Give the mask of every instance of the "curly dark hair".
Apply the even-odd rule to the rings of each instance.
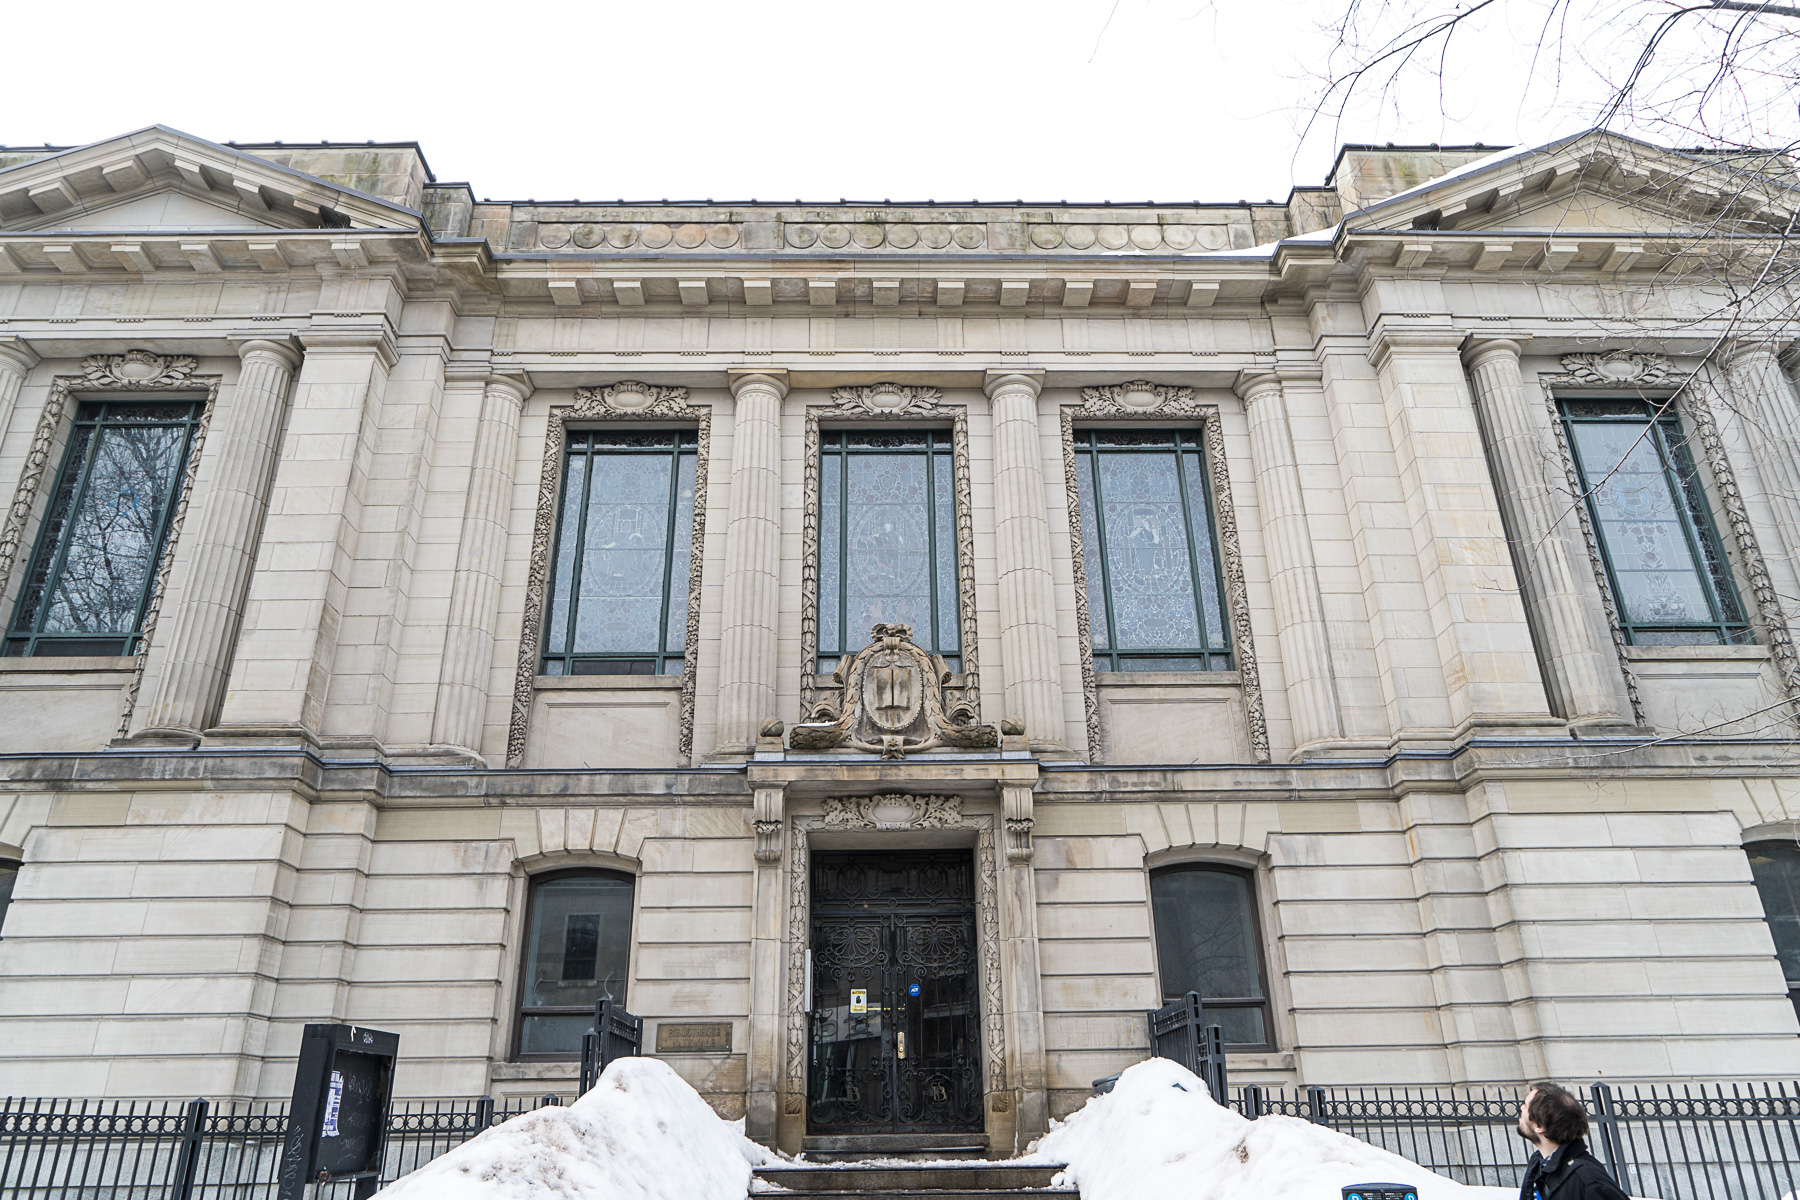
[[[1584,1107],[1579,1099],[1561,1086],[1547,1081],[1533,1084],[1527,1107],[1527,1116],[1535,1124],[1543,1128],[1545,1137],[1558,1145],[1565,1145],[1585,1137],[1589,1128],[1589,1121]]]

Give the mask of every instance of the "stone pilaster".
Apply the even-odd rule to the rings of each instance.
[[[353,555],[383,394],[398,357],[391,335],[379,327],[312,330],[303,335],[305,362],[295,386],[294,411],[284,438],[239,638],[217,727],[219,735],[267,744],[317,744],[351,579]]]
[[[1589,566],[1572,559],[1568,537],[1580,535],[1552,416],[1540,395],[1528,394],[1519,368],[1524,336],[1474,337],[1464,344],[1463,354],[1486,435],[1494,479],[1553,712],[1574,724],[1631,724],[1631,712],[1611,642],[1590,616],[1599,610],[1598,600],[1580,585],[1583,578],[1593,578]]]
[[[168,626],[166,660],[139,737],[195,743],[218,709],[244,604],[249,577],[266,511],[288,395],[301,355],[287,342],[252,337],[239,343],[241,367],[222,428],[209,437],[207,450],[214,463],[211,481],[189,535],[192,555],[182,599]]]
[[[1236,387],[1246,406],[1259,504],[1261,508],[1283,667],[1296,746],[1299,751],[1343,737],[1343,726],[1333,677],[1331,651],[1300,476],[1285,398],[1279,376],[1273,371],[1241,372]]]
[[[754,790],[753,824],[756,831],[754,906],[752,916],[750,1012],[746,1096],[746,1134],[764,1145],[774,1146],[779,1132],[779,1093],[785,1012],[783,984],[787,976],[783,953],[788,900],[787,879],[783,867],[784,789],[760,783]]]
[[[1725,381],[1731,407],[1754,434],[1749,440],[1779,535],[1790,561],[1800,562],[1800,398],[1782,369],[1776,344],[1754,341],[1733,346],[1724,357]]]
[[[1371,330],[1369,359],[1377,371],[1398,468],[1400,487],[1428,604],[1426,615],[1447,683],[1452,735],[1478,725],[1542,724],[1549,720],[1546,699],[1514,572],[1459,351],[1463,335],[1446,323],[1414,324],[1409,318],[1384,312]]]
[[[0,437],[5,434],[14,407],[26,376],[39,360],[39,356],[17,335],[0,335]]]
[[[1033,748],[1064,750],[1067,737],[1058,647],[1041,432],[1037,401],[1042,385],[1041,371],[993,371],[987,373],[985,388],[992,404],[998,602],[1006,715],[1020,721]]]
[[[436,696],[431,739],[433,745],[479,754],[492,669],[506,538],[506,517],[512,498],[520,410],[533,389],[524,371],[510,371],[490,377],[485,388],[475,437],[449,610],[442,667]]]
[[[749,754],[762,722],[776,715],[780,553],[780,408],[788,388],[785,372],[733,371],[730,383],[736,402],[733,424],[733,451],[727,514],[719,685],[717,753]]]

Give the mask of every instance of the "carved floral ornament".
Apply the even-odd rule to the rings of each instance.
[[[1662,355],[1619,350],[1600,353],[1584,353],[1563,355],[1561,361],[1565,374],[1556,380],[1560,383],[1578,386],[1632,386],[1647,387],[1670,386],[1680,383],[1687,376]]]
[[[898,416],[935,409],[941,399],[941,392],[936,387],[912,386],[889,383],[878,383],[870,386],[835,388],[832,394],[833,403],[843,412],[885,416]]]
[[[882,831],[896,831],[933,828],[956,828],[962,826],[962,800],[953,796],[920,796],[901,794],[882,794],[877,796],[829,798],[824,801],[823,824],[825,828],[867,828]]]
[[[623,381],[602,387],[587,387],[575,389],[576,405],[567,412],[565,419],[597,415],[689,416],[687,409],[688,389],[684,387],[653,385],[637,381]]]
[[[1194,390],[1190,387],[1156,384],[1142,379],[1119,384],[1082,388],[1083,405],[1077,414],[1083,418],[1150,414],[1199,417],[1210,407],[1196,403]]]
[[[117,355],[93,355],[83,359],[81,383],[85,386],[108,389],[141,389],[168,388],[188,384],[198,367],[197,359],[190,356],[165,356],[141,349],[133,349]]]

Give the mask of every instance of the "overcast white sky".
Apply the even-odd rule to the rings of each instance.
[[[1327,43],[1318,28],[1338,0],[890,0],[886,3],[650,2],[403,4],[108,3],[13,6],[6,16],[7,66],[0,78],[0,143],[82,144],[159,122],[214,141],[412,140],[421,143],[438,180],[468,180],[478,197],[589,200],[679,198],[791,200],[1222,200],[1283,198],[1292,183],[1322,183],[1339,140],[1326,130],[1301,145],[1297,132]],[[1520,111],[1515,74],[1533,29],[1499,35],[1459,65],[1449,118],[1427,83],[1395,112],[1366,111],[1341,140],[1506,143],[1543,140],[1584,126],[1575,110]]]

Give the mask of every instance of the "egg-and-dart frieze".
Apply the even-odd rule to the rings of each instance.
[[[977,223],[854,222],[784,222],[780,231],[785,248],[839,250],[979,250],[988,246],[988,228]],[[538,223],[537,244],[541,249],[616,250],[727,250],[740,245],[741,225],[731,222],[669,224],[616,222]],[[1035,249],[1110,252],[1193,251],[1223,250],[1231,244],[1229,227],[1222,224],[1074,224],[1026,223],[1029,245]]]

